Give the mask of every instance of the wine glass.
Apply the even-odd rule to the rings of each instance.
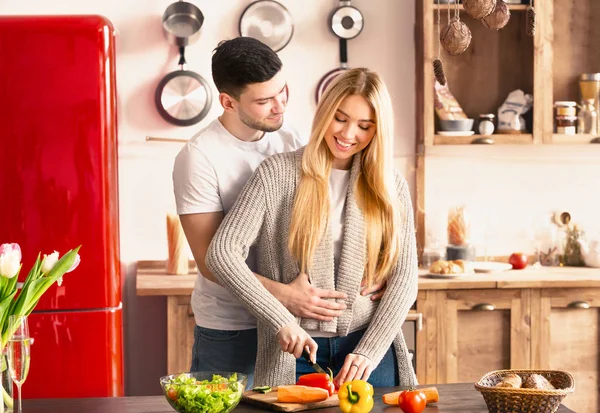
[[[9,373],[18,390],[18,413],[22,413],[21,387],[28,374],[30,362],[30,352],[31,338],[29,334],[28,324],[26,316],[11,315],[9,318],[9,339],[7,344],[8,354],[8,363]]]

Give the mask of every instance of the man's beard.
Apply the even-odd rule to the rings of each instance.
[[[239,119],[247,126],[253,129],[265,132],[274,132],[278,130],[282,127],[283,121],[283,114],[281,114],[281,119],[278,123],[274,124],[268,124],[262,121],[257,120],[252,118],[248,115],[239,107],[238,112]]]

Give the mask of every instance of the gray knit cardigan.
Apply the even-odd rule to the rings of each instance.
[[[400,254],[398,262],[388,280],[386,291],[379,303],[359,294],[366,258],[364,217],[357,204],[353,189],[361,171],[360,154],[354,155],[345,211],[345,225],[337,281],[334,275],[333,245],[331,228],[327,227],[324,237],[316,249],[309,277],[314,286],[325,289],[334,289],[347,294],[346,309],[341,316],[329,322],[295,317],[258,281],[245,262],[250,246],[257,246],[257,273],[281,283],[291,283],[299,273],[299,266],[287,249],[290,218],[297,185],[299,181],[303,147],[297,151],[275,155],[262,162],[245,186],[233,207],[225,217],[210,245],[206,258],[207,267],[257,318],[258,344],[254,384],[272,386],[295,383],[296,360],[293,355],[281,351],[276,334],[283,327],[291,323],[297,323],[304,329],[335,333],[340,336],[367,327],[366,332],[353,352],[368,357],[377,366],[393,343],[397,357],[400,385],[416,385],[416,379],[401,328],[411,306],[415,302],[418,288],[418,275],[416,245],[411,200],[407,181],[397,173],[395,177],[398,196],[403,210],[400,231]]]

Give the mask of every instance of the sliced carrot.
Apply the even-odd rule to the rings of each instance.
[[[383,394],[382,399],[383,403],[387,405],[398,405],[398,399],[401,392],[402,391],[396,391],[398,392],[394,392]]]
[[[330,396],[327,390],[321,388],[311,387],[300,385],[287,385],[277,387],[277,401],[284,403],[301,403],[301,404],[321,401],[325,400]]]
[[[438,391],[436,387],[428,387],[426,388],[419,388],[418,390],[422,391],[426,395],[427,404],[439,402],[439,395]],[[387,393],[382,396],[382,400],[384,404],[389,405],[398,405],[398,398],[401,392],[400,390],[396,392]]]
[[[439,395],[438,391],[436,387],[428,387],[427,388],[423,388],[419,389],[421,391],[426,394],[427,404],[433,403],[437,403],[439,400]]]

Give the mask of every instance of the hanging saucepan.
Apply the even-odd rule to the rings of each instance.
[[[276,52],[282,50],[290,41],[293,34],[294,28],[291,16],[289,12],[283,5],[276,1],[272,0],[259,0],[250,4],[242,13],[239,23],[239,32],[241,36],[244,36],[256,38],[270,47]]]
[[[347,48],[347,40],[357,37],[361,32],[364,26],[364,18],[360,11],[354,7],[350,5],[350,0],[340,0],[340,7],[334,9],[329,18],[330,29],[339,39],[340,67],[330,71],[323,76],[320,81],[317,88],[315,98],[317,103],[327,87],[339,74],[348,69]]]
[[[179,1],[170,5],[163,14],[163,32],[166,38],[170,43],[179,47],[180,58],[179,62],[180,70],[169,73],[158,84],[155,94],[155,103],[160,114],[167,121],[178,126],[189,126],[197,123],[203,119],[209,111],[212,100],[211,90],[207,81],[197,73],[184,69],[185,62],[185,46],[195,43],[198,39],[200,29],[204,20],[203,13],[194,5],[184,1]]]
[[[180,47],[184,47],[194,43],[198,40],[201,27],[204,21],[204,17],[200,9],[191,3],[183,1],[178,1],[168,6],[163,14],[162,23],[163,33],[169,43]]]

